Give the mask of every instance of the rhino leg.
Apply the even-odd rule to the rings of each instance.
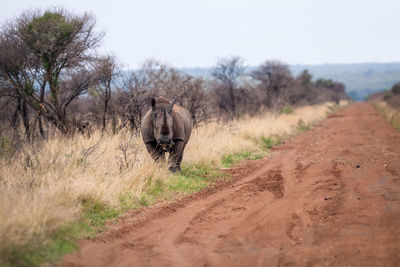
[[[157,147],[157,143],[155,142],[149,142],[145,144],[148,151],[151,156],[155,162],[159,162],[163,160],[165,160],[165,152],[160,148],[162,147]]]
[[[169,160],[168,158],[169,170],[172,172],[180,171],[181,170],[180,165],[181,162],[183,157],[183,151],[185,146],[183,141],[176,141],[174,147],[170,153]]]

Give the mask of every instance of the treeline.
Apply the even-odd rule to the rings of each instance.
[[[320,79],[313,82],[311,75],[305,69],[298,77],[294,77],[286,64],[276,61],[268,61],[250,72],[246,72],[243,60],[238,57],[220,59],[213,70],[212,78],[194,77],[170,66],[154,61],[147,61],[137,70],[125,71],[114,55],[102,55],[97,51],[104,34],[95,30],[96,22],[94,17],[87,13],[77,15],[64,9],[53,9],[44,11],[29,11],[2,25],[0,35],[0,135],[24,136],[28,139],[46,138],[57,133],[70,135],[78,132],[88,134],[95,127],[115,133],[127,127],[137,132],[142,117],[149,107],[149,98],[161,95],[176,99],[178,103],[189,110],[195,125],[206,121],[213,117],[223,120],[228,120],[247,114],[253,115],[266,110],[279,112],[287,106],[296,106],[348,99],[343,84],[329,80]]]

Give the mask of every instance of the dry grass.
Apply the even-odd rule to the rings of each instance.
[[[376,101],[375,100],[374,105],[382,114],[393,126],[395,129],[400,130],[400,109],[396,108],[394,108],[386,102],[384,101]]]
[[[25,147],[23,151],[10,158],[0,158],[0,252],[36,241],[44,241],[49,234],[62,225],[79,217],[82,211],[82,204],[86,201],[97,201],[109,206],[119,207],[121,196],[127,194],[139,197],[148,179],[164,179],[171,176],[165,169],[157,167],[149,157],[140,138],[125,132],[112,136],[101,136],[100,132],[95,132],[90,139],[78,135],[70,139],[63,138],[51,139],[39,145]],[[262,149],[253,141],[264,136],[292,134],[301,119],[306,124],[323,119],[328,111],[332,110],[333,103],[318,106],[298,108],[293,113],[279,115],[267,114],[254,118],[246,118],[226,124],[211,123],[195,130],[185,152],[183,164],[199,163],[217,167],[221,167],[221,160],[224,155],[237,153],[246,150],[258,151]]]
[[[297,129],[299,124],[309,124],[324,118],[327,112],[332,111],[334,105],[330,103],[324,105],[303,107],[296,109],[293,113],[276,115],[269,113],[256,117],[246,117],[236,121],[226,124],[209,123],[204,127],[202,127],[195,131],[186,149],[183,162],[186,163],[199,163],[210,164],[221,167],[221,158],[225,155],[238,153],[245,150],[257,152],[261,152],[262,148],[255,145],[255,141],[263,137],[268,137],[272,135],[284,136],[293,134]]]

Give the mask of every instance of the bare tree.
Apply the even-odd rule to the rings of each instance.
[[[160,82],[165,75],[164,66],[153,60],[150,60],[143,63],[138,70],[128,72],[123,75],[121,85],[118,87],[113,105],[121,121],[121,127],[129,125],[131,129],[137,131],[140,127],[141,120],[147,109],[150,97],[159,94]],[[115,122],[116,118],[114,118],[114,127],[115,129]]]
[[[107,114],[109,107],[109,103],[111,99],[112,91],[112,84],[115,78],[119,73],[119,72],[115,56],[108,56],[102,57],[97,60],[95,67],[95,76],[94,78],[96,83],[93,87],[92,93],[101,101],[103,109],[102,112],[102,131],[106,130],[106,120]]]
[[[209,94],[205,89],[204,80],[201,78],[195,78],[189,75],[189,78],[183,80],[187,81],[182,94],[177,98],[180,104],[187,109],[190,113],[192,117],[192,121],[194,126],[195,127],[201,123],[206,122],[210,119],[212,112],[210,108],[211,107],[209,99]]]
[[[58,98],[60,103],[63,108],[63,116],[68,119],[70,126],[70,133],[77,131],[83,134],[88,127],[88,118],[94,113],[79,114],[71,107],[72,103],[78,100],[81,95],[89,91],[93,86],[96,82],[95,77],[96,77],[96,73],[90,65],[88,68],[80,68],[66,71],[63,76],[63,80],[61,80],[59,84],[60,86]]]
[[[21,115],[25,129],[25,133],[28,138],[30,137],[30,127],[28,110],[25,98],[24,97],[27,93],[31,91],[30,86],[32,83],[28,70],[34,63],[32,58],[28,56],[29,52],[27,48],[23,46],[16,36],[4,31],[0,33],[0,69],[1,91],[0,96],[8,98],[7,102],[11,100],[15,102],[15,111],[13,117],[13,126],[16,126],[19,113]],[[20,90],[15,90],[16,87]]]
[[[218,104],[219,108],[225,111],[231,119],[237,115],[237,102],[239,86],[239,78],[243,75],[244,71],[243,60],[239,57],[231,57],[229,58],[219,59],[217,65],[212,72],[212,75],[215,79],[217,83],[214,91],[218,99]]]

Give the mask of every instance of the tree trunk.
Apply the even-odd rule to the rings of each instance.
[[[108,107],[108,101],[104,101],[104,108],[103,113],[102,124],[103,124],[102,128],[102,132],[104,132],[106,128],[106,118]]]
[[[16,131],[18,131],[19,121],[18,117],[20,112],[21,112],[21,98],[17,98],[16,103],[17,101],[17,106],[12,117],[11,122],[11,127]]]
[[[24,126],[25,128],[25,132],[26,136],[28,139],[29,140],[31,136],[29,120],[28,109],[26,103],[24,99],[21,99],[21,113],[23,121]]]
[[[234,87],[232,86],[231,85],[229,89],[230,93],[231,106],[232,112],[231,119],[233,119],[236,115],[236,107],[234,91]]]
[[[42,119],[42,115],[43,114],[39,113],[38,121],[38,125],[41,137],[44,139],[46,138],[46,133],[43,128]]]

